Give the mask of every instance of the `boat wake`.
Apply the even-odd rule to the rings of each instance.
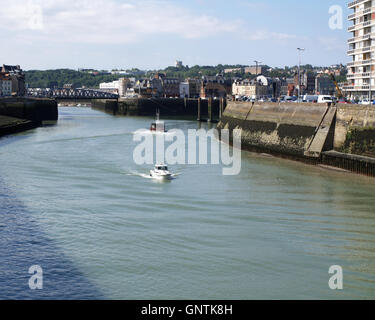
[[[143,135],[156,135],[154,136],[161,135],[172,135],[177,131],[172,129],[165,132],[157,131],[153,131],[146,129],[141,129],[134,132],[133,131],[133,135],[139,133]]]
[[[135,171],[131,171],[131,172],[125,174],[128,176],[137,176],[145,179],[149,179],[162,181],[164,180],[169,181],[165,179],[156,178],[158,177],[153,177],[148,173],[143,173]],[[176,173],[172,174],[169,180],[173,180],[177,178],[182,173]]]

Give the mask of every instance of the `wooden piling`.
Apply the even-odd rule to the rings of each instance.
[[[210,97],[208,100],[208,120],[206,121],[211,122],[213,121],[213,99]]]
[[[222,117],[222,116],[224,108],[224,98],[221,98],[220,100],[219,115],[219,121]]]
[[[197,121],[201,121],[201,98],[198,98],[198,108]]]

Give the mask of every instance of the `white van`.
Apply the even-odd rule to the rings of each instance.
[[[318,98],[318,103],[333,103],[333,98],[331,96],[327,95],[319,95]]]
[[[304,95],[303,98],[303,102],[317,103],[316,102],[318,101],[318,97],[320,96],[317,95]]]

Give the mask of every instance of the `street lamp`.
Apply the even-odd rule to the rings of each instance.
[[[298,102],[300,102],[300,90],[301,92],[300,87],[301,87],[300,74],[301,58],[301,52],[306,50],[303,48],[297,48],[299,54],[299,58],[298,73]]]

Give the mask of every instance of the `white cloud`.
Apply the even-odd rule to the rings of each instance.
[[[282,33],[272,32],[265,30],[255,30],[252,32],[247,32],[243,34],[243,37],[248,40],[252,41],[269,40],[286,40],[293,39],[297,38],[297,36],[292,34]]]
[[[0,29],[5,28],[11,32],[34,30],[40,30],[37,34],[33,32],[33,37],[58,41],[88,43],[127,43],[141,40],[144,36],[160,34],[167,34],[180,36],[187,39],[203,38],[233,32],[239,27],[239,22],[222,22],[214,17],[202,14],[196,15],[181,7],[175,5],[168,1],[153,0],[155,1],[129,1],[120,3],[113,0],[24,0],[9,2],[9,0],[0,0],[0,19],[2,23]],[[23,31],[22,38],[27,35]]]
[[[213,16],[204,14],[196,14],[167,0],[125,0],[121,2],[114,0],[22,0],[15,1],[0,0],[0,19],[1,23],[0,30],[5,29],[19,40],[28,41],[45,40],[51,42],[108,44],[123,44],[141,41],[147,36],[160,35],[172,35],[187,39],[201,39],[220,35],[234,37],[239,36],[247,40],[279,39],[283,40],[295,37],[287,34],[264,31],[249,31],[244,22],[239,20],[223,21]]]

